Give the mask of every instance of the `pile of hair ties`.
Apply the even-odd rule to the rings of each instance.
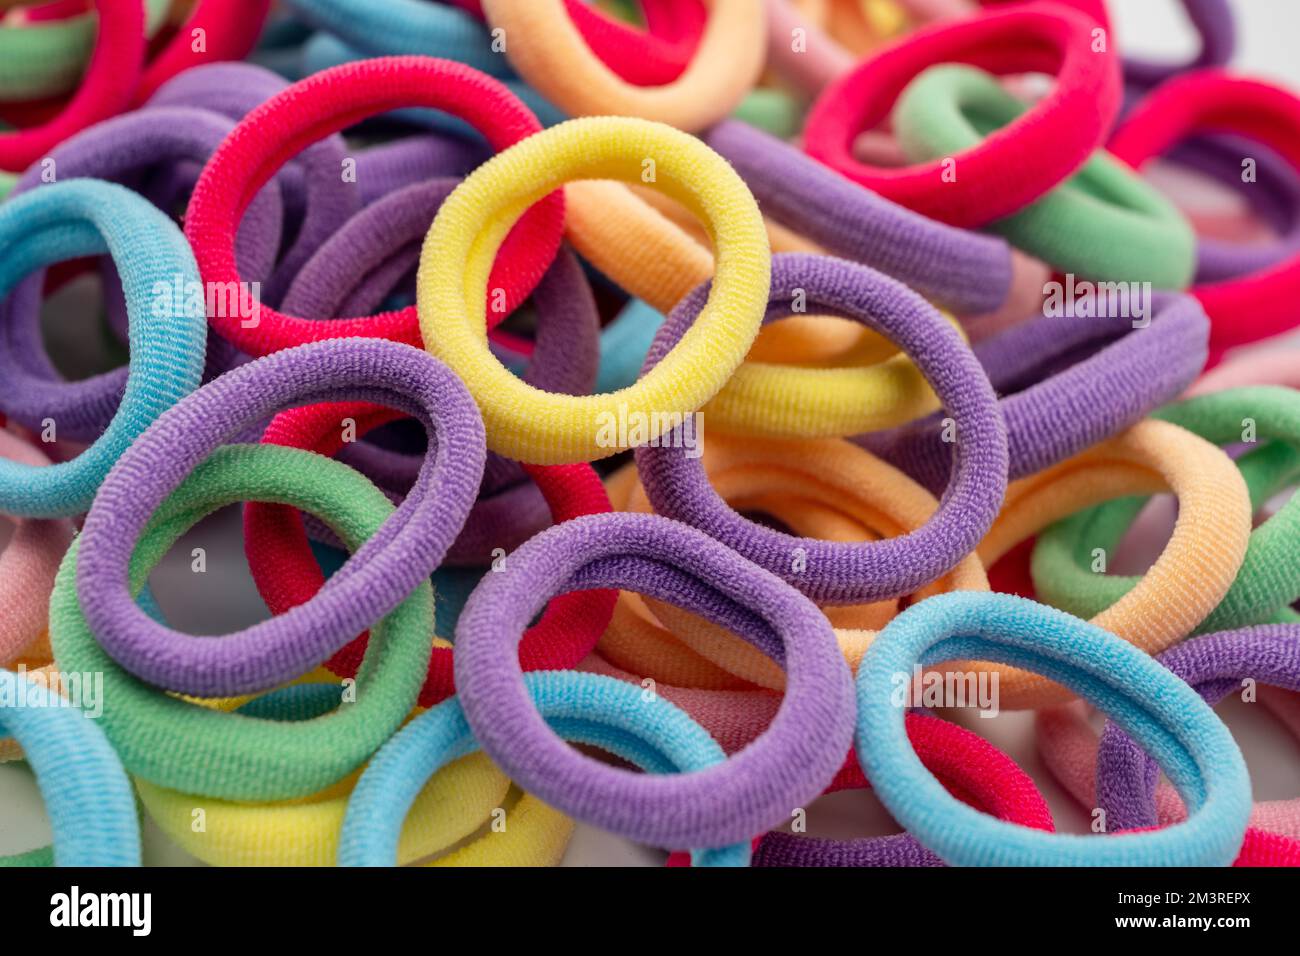
[[[0,559],[0,760],[27,762],[44,801],[54,842],[1,860],[4,865],[139,865],[146,819],[198,860],[217,865],[557,865],[578,822],[697,866],[1300,865],[1300,801],[1255,802],[1243,755],[1213,707],[1229,695],[1263,703],[1300,737],[1300,499],[1300,354],[1279,340],[1300,323],[1300,97],[1225,66],[1235,51],[1229,0],[1185,0],[1175,8],[1201,39],[1190,63],[1136,60],[1097,0],[0,0],[0,508],[12,529]],[[209,514],[242,505],[242,552],[269,614],[237,633],[196,636],[168,621],[176,578],[152,575]],[[1031,712],[1039,759],[1089,824],[1061,831],[1034,779],[983,736],[989,712]],[[805,832],[822,794],[869,787],[903,832],[844,841]],[[71,371],[64,295],[99,288],[101,367]]]

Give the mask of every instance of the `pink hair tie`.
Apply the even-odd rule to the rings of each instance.
[[[74,534],[72,523],[65,519],[15,519],[16,527],[10,542],[0,555],[0,604],[6,611],[0,618],[0,666],[8,665],[45,635],[48,623],[48,600],[59,565]],[[9,432],[0,429],[0,457],[34,467],[47,466],[52,463],[41,451]]]
[[[145,29],[143,3],[118,0],[94,0],[99,22],[94,50],[85,74],[76,93],[56,116],[38,126],[0,134],[0,169],[20,173],[67,138],[87,127],[121,112],[129,106],[140,79],[145,57]]]
[[[1251,385],[1274,385],[1300,389],[1300,347],[1284,346],[1270,351],[1254,350],[1233,357],[1206,373],[1189,388],[1186,398]]]
[[[1262,81],[1238,77],[1217,69],[1207,69],[1177,77],[1163,84],[1137,104],[1107,146],[1114,155],[1137,168],[1199,132],[1222,132],[1240,134],[1277,151],[1295,169],[1300,170],[1300,99],[1289,91]],[[1197,285],[1190,291],[1200,300],[1211,320],[1209,367],[1216,365],[1227,349],[1285,333],[1300,323],[1294,304],[1300,297],[1300,253],[1278,263],[1240,277]],[[1251,158],[1243,155],[1243,165]]]

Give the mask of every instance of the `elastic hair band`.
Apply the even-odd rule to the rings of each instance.
[[[1300,627],[1293,625],[1273,625],[1206,635],[1166,651],[1157,660],[1199,693],[1211,707],[1241,687],[1244,681],[1300,691]],[[1105,811],[1108,829],[1113,832],[1176,823],[1187,814],[1183,807],[1173,820],[1158,821],[1154,798],[1159,769],[1118,726],[1109,721],[1100,739],[1096,777],[1098,805]],[[1258,805],[1251,821],[1266,815],[1274,821],[1284,817],[1291,844],[1296,844],[1296,832],[1300,827],[1300,802],[1295,799]],[[1300,847],[1293,846],[1292,856]]]
[[[1120,65],[1109,44],[1099,53],[1094,46],[1094,20],[1056,4],[1032,3],[958,22],[937,24],[911,34],[869,58],[825,90],[811,109],[804,131],[805,149],[815,158],[878,194],[930,217],[958,226],[977,227],[1020,210],[1075,172],[1102,142],[1119,109],[1121,94]],[[899,169],[864,166],[850,152],[854,136],[886,119],[894,102],[912,78],[927,67],[940,62],[964,62],[998,74],[1033,72],[1055,73],[1057,85],[1029,111],[976,148],[945,159]]]
[[[1047,803],[1032,780],[1011,758],[976,734],[958,725],[931,715],[909,712],[905,719],[908,742],[925,768],[950,792],[969,805],[1007,823],[1053,833],[1054,823]],[[810,838],[780,831],[768,831],[757,844],[752,865],[776,867],[871,867],[942,866],[942,860],[907,833],[881,837],[840,840]],[[852,766],[853,774],[843,774],[829,792],[869,786],[856,762]]]
[[[486,575],[467,603],[457,626],[455,672],[458,695],[469,724],[486,753],[521,787],[562,812],[630,839],[666,847],[713,847],[744,840],[777,825],[827,786],[843,762],[852,721],[851,677],[827,621],[807,599],[770,574],[692,528],[654,516],[611,514],[577,518],[539,534],[508,557],[504,572]],[[627,587],[698,613],[756,643],[787,669],[787,691],[769,727],[738,756],[709,769],[670,778],[639,777],[585,758],[563,744],[534,709],[514,655],[520,634],[550,595],[577,589]]]
[[[15,21],[12,13],[0,26],[0,103],[18,103],[50,99],[67,93],[77,87],[95,43],[99,15],[84,9],[75,15],[54,19],[38,18],[41,7],[23,9],[24,20]],[[153,38],[164,23],[170,0],[145,0],[144,14],[146,35]]]
[[[151,58],[143,73],[135,94],[134,103],[138,106],[150,97],[167,81],[180,73],[206,63],[244,59],[256,45],[271,8],[271,0],[196,0],[187,19],[177,27],[173,38]],[[194,43],[196,35],[204,38],[201,46]]]
[[[382,5],[366,0],[287,0],[286,4],[295,15],[315,27],[332,34],[371,57],[399,54],[439,57],[462,62],[470,68],[503,78],[512,72],[506,58],[492,48],[492,39],[484,25],[468,14],[441,3],[432,4],[419,0],[386,0]]]
[[[549,732],[610,752],[643,768],[649,781],[662,774],[671,782],[674,773],[696,776],[713,772],[727,763],[724,752],[702,727],[667,700],[615,679],[569,671],[553,671],[525,675],[521,685],[527,701]],[[340,866],[390,866],[393,862],[402,822],[424,782],[449,761],[479,748],[459,701],[453,697],[415,719],[391,739],[369,765],[353,792],[344,822],[339,855]],[[699,866],[747,866],[751,849],[747,839],[719,849],[702,849],[692,856]],[[636,782],[644,778],[623,770],[621,774]],[[557,740],[560,749],[577,754]]]
[[[771,260],[757,204],[727,163],[697,140],[668,126],[632,119],[601,117],[570,121],[534,135],[482,165],[445,201],[426,238],[417,279],[417,300],[424,343],[467,382],[483,416],[491,450],[533,464],[558,464],[601,459],[630,447],[629,430],[618,423],[644,420],[647,442],[666,432],[664,417],[694,412],[712,398],[742,361],[758,329],[767,298]],[[593,178],[640,179],[648,162],[654,164],[656,187],[666,190],[709,225],[717,246],[716,272],[709,299],[692,327],[659,367],[627,389],[604,396],[565,396],[530,388],[497,361],[487,349],[483,291],[488,285],[488,270],[506,232],[535,200],[567,180]]]
[[[94,0],[98,23],[94,50],[77,91],[56,116],[38,126],[11,132],[0,132],[0,169],[17,172],[27,168],[60,142],[82,129],[128,108],[140,77],[145,53],[144,4],[138,1]]]
[[[212,866],[334,866],[344,817],[355,782],[355,777],[307,797],[284,802],[255,804],[217,799],[162,788],[140,778],[135,781],[142,802],[154,822],[183,849]],[[397,855],[399,863],[412,863],[455,846],[473,835],[505,803],[511,783],[481,753],[457,760],[431,778],[417,797],[406,819]],[[523,831],[513,839],[529,854],[524,865],[556,865],[572,829],[571,821],[527,795],[509,811],[509,832]],[[324,713],[338,704],[338,684],[293,685],[244,705],[240,713],[275,720],[310,719],[302,712],[316,706]],[[441,866],[451,859],[458,865],[518,865],[515,859],[502,859],[500,834],[491,832],[434,862]],[[193,810],[202,807],[206,826],[201,833],[193,830]]]
[[[903,286],[864,267],[820,256],[774,256],[770,317],[785,313],[799,289],[814,303],[814,308],[856,319],[897,341],[931,383],[955,425],[952,479],[934,516],[922,528],[900,537],[857,544],[816,541],[765,528],[734,513],[709,485],[703,465],[672,441],[636,449],[638,472],[656,511],[699,528],[819,602],[831,604],[858,603],[901,596],[930,583],[957,565],[993,524],[1005,490],[1006,444],[995,396],[972,353],[926,303]],[[662,327],[645,365],[651,371],[698,311],[706,291],[702,288],[682,303]]]
[[[1183,289],[1190,283],[1195,263],[1195,238],[1190,224],[1174,206],[1127,167],[1100,149],[1070,178],[1013,215],[990,223],[988,228],[1061,271],[1089,279],[1149,283],[1160,289]],[[988,74],[973,68],[954,65],[929,68],[910,84],[895,104],[891,126],[910,161],[939,160],[979,146],[987,135],[1018,119],[1028,108]]]
[[[129,324],[129,365],[117,409],[101,434],[76,459],[41,468],[7,461],[0,462],[0,512],[25,517],[67,517],[85,512],[112,465],[156,418],[199,385],[203,367],[206,327],[189,294],[173,295],[178,283],[183,290],[198,288],[199,278],[193,257],[179,230],[165,215],[124,187],[94,180],[75,180],[51,184],[0,204],[0,297],[12,290],[20,278],[48,265],[90,255],[110,255],[120,266]],[[9,394],[8,379],[0,366],[0,394]],[[59,421],[47,418],[58,432]]]
[[[432,593],[427,582],[402,590],[401,600],[376,628],[354,686],[338,682],[332,709],[311,719],[285,721],[228,713],[176,696],[141,680],[124,668],[82,610],[91,602],[78,603],[76,580],[96,549],[95,540],[84,534],[70,549],[59,572],[50,610],[52,646],[60,667],[75,673],[103,673],[107,705],[101,718],[103,728],[130,773],[162,786],[190,793],[243,801],[281,800],[313,794],[356,771],[404,721],[414,706],[429,656],[433,619]],[[298,507],[318,509],[350,548],[383,534],[393,507],[366,479],[344,465],[299,450],[267,445],[242,445],[219,449],[177,488],[160,507],[134,552],[126,594],[133,596],[174,542],[202,517],[223,506],[247,499],[275,500]],[[198,643],[222,644],[227,639],[187,638]],[[310,665],[285,676],[288,681],[311,669]],[[248,669],[256,675],[256,661],[248,660]]]
[[[17,656],[28,651],[45,636],[48,623],[48,600],[59,564],[75,533],[72,523],[65,520],[18,519],[11,537],[0,554],[0,605],[7,610],[0,622],[0,666],[10,666]],[[0,430],[0,458],[31,467],[49,467],[50,461],[43,452],[7,431]]]
[[[326,581],[310,548],[300,520],[291,508],[251,502],[244,514],[245,544],[251,574],[273,614],[280,614],[313,598]],[[594,648],[612,615],[616,592],[594,592],[557,596],[539,622],[528,630],[521,644],[521,666],[525,669],[561,669],[574,666]],[[328,456],[341,446],[339,422],[349,416],[356,424],[357,435],[399,416],[379,407],[359,405],[320,405],[280,413],[264,435],[263,442],[303,447]],[[528,475],[535,479],[557,523],[583,515],[610,511],[608,497],[590,464],[562,466],[525,466]],[[451,647],[434,648],[419,700],[420,706],[430,707],[454,693]],[[368,642],[364,635],[341,650],[326,665],[344,678],[355,676]]]
[[[1239,133],[1278,151],[1296,169],[1300,169],[1300,101],[1289,91],[1261,81],[1236,77],[1219,70],[1204,70],[1176,78],[1160,86],[1137,105],[1114,134],[1108,147],[1112,153],[1137,169],[1182,140],[1197,132]],[[1298,323],[1291,305],[1300,293],[1300,251],[1280,263],[1248,275],[1195,286],[1191,291],[1202,303],[1211,320],[1210,363],[1215,365],[1226,349],[1286,332]]]
[[[89,627],[105,650],[132,674],[155,685],[203,698],[267,690],[319,665],[368,626],[398,606],[437,567],[464,522],[481,479],[484,457],[482,427],[465,387],[444,365],[417,349],[385,341],[342,339],[299,347],[241,366],[208,384],[163,416],[134,443],[105,481],[84,525],[82,558],[76,570],[77,588]],[[152,514],[184,477],[241,428],[297,404],[357,398],[375,401],[417,418],[429,436],[429,452],[410,493],[379,532],[366,541],[310,602],[218,640],[188,635],[162,625],[141,611],[127,586],[131,555]]]
[[[764,18],[755,14],[753,0],[710,0],[707,21],[688,66],[674,81],[654,86],[634,86],[612,71],[588,45],[567,12],[564,0],[535,0],[524,5],[510,0],[484,0],[483,7],[490,25],[507,36],[505,54],[522,77],[548,100],[570,116],[615,115],[641,118],[669,124],[689,133],[700,130],[730,114],[760,76],[766,51]]]
[[[1246,432],[1251,443],[1260,441],[1276,443],[1237,460],[1251,492],[1252,508],[1258,509],[1279,490],[1277,486],[1300,475],[1300,392],[1275,386],[1231,389],[1159,409],[1156,416],[1190,431],[1219,446],[1241,443]],[[1040,535],[1033,556],[1034,583],[1043,601],[1080,616],[1094,615],[1137,585],[1138,577],[1092,574],[1088,563],[1096,548],[1113,555],[1142,502],[1113,502],[1077,515]],[[1300,599],[1300,562],[1295,559],[1294,544],[1300,531],[1300,499],[1292,499],[1251,532],[1245,556],[1230,589],[1197,629],[1203,633],[1265,622]]]
[[[79,867],[137,866],[141,864],[140,832],[131,787],[120,761],[100,728],[81,710],[71,706],[47,686],[0,668],[0,729],[13,735],[23,747],[27,761],[35,773],[53,833],[53,857],[39,851],[10,861],[21,864],[48,860],[58,866]]]
[[[1284,386],[1291,389],[1300,389],[1300,355],[1289,346],[1285,345],[1273,350],[1248,352],[1222,363],[1196,381],[1185,394],[1189,398],[1244,386],[1264,386],[1269,385]]]
[[[209,161],[195,188],[186,215],[185,228],[205,280],[216,283],[240,282],[233,249],[236,227],[250,201],[280,165],[303,148],[366,117],[400,106],[420,105],[446,109],[469,120],[497,149],[506,147],[541,129],[535,117],[497,81],[457,63],[422,57],[390,57],[357,62],[319,73],[285,89],[245,116]],[[413,308],[366,317],[318,322],[285,315],[263,304],[253,325],[240,317],[210,316],[211,323],[224,337],[250,354],[261,355],[328,337],[373,336],[419,344],[419,333]],[[558,193],[542,199],[505,241],[501,265],[485,283],[495,325],[528,296],[556,253],[564,220],[563,196]],[[263,149],[269,139],[275,147]]]
[[[703,141],[729,161],[754,193],[763,212],[824,247],[830,253],[876,268],[941,304],[962,313],[980,313],[995,310],[1007,299],[1012,279],[1010,253],[1004,242],[946,226],[900,207],[811,160],[799,150],[741,122],[726,119],[705,133]]]
[[[1250,812],[1250,785],[1245,763],[1230,734],[1199,695],[1150,657],[1104,630],[1051,608],[1005,594],[949,593],[913,606],[892,621],[868,650],[857,676],[858,713],[855,749],[864,772],[883,804],[909,833],[951,865],[1092,866],[1196,866],[1229,864],[1240,846]],[[914,667],[968,659],[991,661],[1032,669],[1080,694],[1133,734],[1173,780],[1193,811],[1182,826],[1146,833],[1099,838],[1050,834],[990,818],[950,795],[920,761],[907,739],[904,708],[894,699],[895,675],[912,673]]]
[[[1147,304],[1144,318],[1094,313],[1091,317],[1071,314],[1071,310],[1025,322],[974,346],[974,352],[1001,398],[999,403],[1007,431],[1010,478],[1014,480],[1040,472],[1128,428],[1156,408],[1174,399],[1193,381],[1205,363],[1208,324],[1203,310],[1192,297],[1157,293]],[[951,449],[943,440],[941,423],[931,418],[887,432],[860,436],[858,442],[915,478],[932,493],[939,494],[949,481]]]
[[[1249,492],[1239,471],[1223,451],[1192,433],[1165,422],[1149,420],[1042,473],[1011,483],[997,522],[977,550],[986,567],[993,567],[1012,547],[1060,519],[1099,502],[1134,494],[1153,494],[1171,489],[1179,500],[1178,520],[1163,552],[1134,589],[1093,617],[1092,624],[1133,644],[1146,654],[1159,653],[1192,633],[1215,608],[1230,589],[1246,553],[1252,523]],[[1067,692],[1040,676],[1003,670],[1000,674],[1001,707],[1005,710],[1044,707],[1070,699]]]

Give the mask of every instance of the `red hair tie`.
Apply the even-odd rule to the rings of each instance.
[[[299,512],[285,505],[249,502],[244,510],[244,535],[249,566],[258,590],[274,615],[310,600],[323,586],[325,578],[313,554]],[[593,651],[612,616],[617,592],[610,590],[564,593],[551,601],[541,619],[526,632],[518,651],[523,670],[570,669]],[[261,441],[310,450],[329,456],[339,451],[343,443],[339,422],[345,418],[354,419],[358,438],[373,429],[406,416],[399,412],[369,403],[323,403],[284,411],[273,419]],[[558,466],[523,465],[542,493],[557,524],[582,515],[610,512],[611,506],[603,485],[589,463]],[[419,704],[428,708],[455,693],[451,648],[434,647]],[[363,634],[332,657],[325,665],[339,676],[354,677],[364,654],[369,634]]]
[[[174,76],[190,68],[211,62],[242,59],[255,47],[270,9],[271,0],[199,0],[193,11],[168,42],[150,61],[135,93],[134,104],[138,106],[151,97],[156,90]],[[196,31],[202,31],[201,49],[195,50]]]
[[[81,130],[128,108],[141,75],[145,53],[145,32],[143,3],[117,0],[95,0],[98,22],[95,45],[89,64],[76,93],[55,116],[37,126],[12,132],[0,133],[0,170],[22,172],[60,143]]]
[[[499,81],[462,64],[427,57],[405,56],[362,60],[319,72],[285,89],[245,116],[211,157],[194,190],[185,218],[185,229],[205,283],[239,283],[234,248],[236,229],[250,201],[281,165],[306,146],[374,115],[408,107],[428,107],[454,114],[478,129],[494,149],[502,150],[542,129],[535,115]],[[287,315],[261,304],[255,326],[246,327],[240,317],[210,316],[212,327],[244,352],[257,356],[327,338],[360,336],[384,338],[422,346],[415,306],[371,316],[320,321]],[[556,190],[529,209],[510,232],[502,246],[489,283],[489,326],[497,324],[529,296],[559,250],[564,224],[563,192]],[[504,302],[492,301],[499,288]]]
[[[1094,51],[1094,31],[1103,29],[1089,16],[1056,4],[1033,3],[960,21],[940,23],[910,35],[868,59],[827,88],[814,105],[805,128],[805,149],[811,156],[867,188],[934,219],[964,227],[978,227],[1022,209],[1074,173],[1103,141],[1120,107],[1123,89],[1120,62],[1107,39],[1100,51]],[[997,74],[1040,72],[1056,74],[1055,89],[1011,124],[990,135],[981,145],[950,158],[899,168],[873,167],[856,161],[852,152],[853,139],[886,119],[900,93],[914,77],[931,65],[946,62],[966,63]]]
[[[1114,135],[1108,147],[1113,154],[1136,168],[1197,133],[1222,132],[1239,134],[1274,149],[1295,169],[1300,172],[1300,100],[1290,92],[1265,82],[1233,76],[1217,68],[1193,72],[1167,81],[1139,102]],[[1236,278],[1199,285],[1190,291],[1200,300],[1211,321],[1209,366],[1216,365],[1227,349],[1284,333],[1300,324],[1296,303],[1300,298],[1300,253],[1274,265]]]

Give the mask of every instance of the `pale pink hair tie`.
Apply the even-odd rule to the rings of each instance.
[[[14,519],[16,526],[10,542],[0,554],[0,606],[6,610],[0,617],[0,666],[7,665],[43,637],[48,626],[48,599],[53,589],[55,575],[74,533],[72,523],[65,519]],[[0,457],[31,466],[46,466],[52,463],[44,453],[8,431],[0,429]]]

